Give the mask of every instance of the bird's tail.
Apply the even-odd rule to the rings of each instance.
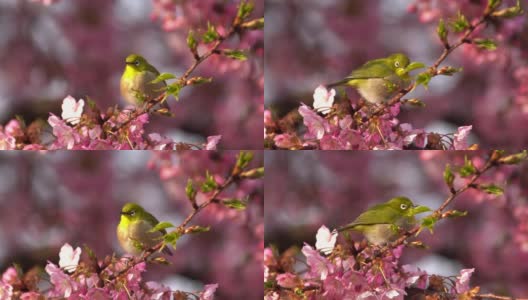
[[[173,256],[173,254],[171,250],[167,247],[164,247],[162,251],[164,253],[168,255]]]
[[[347,84],[349,80],[348,79],[344,79],[342,80],[337,82],[331,83],[326,85],[326,88],[332,88],[337,86],[341,86]]]

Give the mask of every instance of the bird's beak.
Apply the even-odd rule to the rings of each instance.
[[[126,62],[126,65],[132,65],[135,63],[131,62]]]

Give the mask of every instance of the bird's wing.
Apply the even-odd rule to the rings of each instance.
[[[378,205],[374,206],[368,210],[359,215],[353,222],[338,228],[338,231],[341,231],[353,228],[353,227],[361,225],[387,224],[391,224],[389,220],[397,219],[398,215],[398,211],[388,206],[384,206],[382,203]]]
[[[145,212],[145,220],[153,227],[157,225],[159,223],[158,219],[151,214],[147,212]],[[165,234],[167,233],[165,229],[163,229],[159,231],[163,234]]]
[[[160,73],[155,67],[150,64],[147,63],[146,66],[146,70],[153,73],[157,75],[160,75]]]
[[[387,66],[386,62],[380,59],[376,59],[368,62],[359,68],[353,71],[350,75],[346,77],[347,80],[360,79],[383,78],[389,77],[395,73],[389,66]]]

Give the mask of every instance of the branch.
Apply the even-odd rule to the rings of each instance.
[[[486,12],[478,21],[473,24],[471,24],[464,34],[454,45],[450,45],[447,41],[444,44],[444,50],[440,56],[428,70],[429,74],[434,77],[440,74],[438,68],[443,61],[457,48],[462,45],[466,43],[471,43],[469,37],[474,31],[488,20],[491,12]],[[369,120],[372,120],[372,117],[382,115],[385,111],[385,109],[394,105],[400,102],[402,98],[416,87],[416,83],[414,82],[407,87],[401,90],[400,92],[385,103],[381,104],[370,116]]]
[[[444,211],[451,202],[457,197],[468,189],[473,187],[476,181],[487,171],[493,167],[499,165],[500,154],[497,150],[493,150],[490,154],[488,159],[485,164],[483,168],[477,171],[465,185],[458,189],[453,189],[450,191],[450,195],[446,198],[439,208],[434,211],[430,216],[433,216],[439,220],[446,218],[449,215],[443,214]],[[416,234],[421,230],[421,226],[416,226],[416,227],[408,231],[395,241],[385,247],[382,251],[384,254],[387,250],[395,248],[400,245],[405,243],[408,238]]]
[[[177,232],[181,234],[185,234],[185,226],[201,211],[206,207],[217,200],[217,196],[223,191],[230,185],[235,182],[235,175],[232,173],[227,179],[224,183],[217,187],[213,193],[209,196],[205,202],[193,209],[193,210],[185,219],[176,229],[168,233],[168,234]],[[142,255],[138,257],[134,257],[130,263],[122,270],[109,276],[106,280],[112,281],[124,274],[125,274],[132,268],[141,263],[146,261],[150,256],[164,247],[165,243],[162,241],[156,245],[144,251]],[[108,265],[106,268],[102,269],[100,273],[108,268]]]

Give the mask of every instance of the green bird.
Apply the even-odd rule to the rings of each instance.
[[[353,222],[339,228],[338,231],[354,230],[362,233],[370,243],[377,245],[382,245],[397,239],[399,234],[397,229],[410,230],[416,222],[414,215],[431,210],[424,206],[415,206],[411,200],[405,197],[395,197],[384,203],[373,206],[358,216]]]
[[[148,63],[146,59],[140,55],[134,54],[130,54],[125,61],[126,65],[120,81],[120,90],[122,95],[128,103],[132,104],[138,107],[147,102],[158,99],[164,95],[167,84],[164,80],[157,82],[152,82],[161,74],[155,67]],[[168,109],[168,105],[164,98],[161,104],[163,107]]]
[[[151,229],[160,222],[142,207],[135,203],[126,203],[120,212],[121,216],[117,229],[117,236],[120,244],[126,253],[136,256],[141,255],[143,251],[148,249],[158,244],[162,240],[162,236],[168,233],[164,229],[159,231],[151,232]],[[172,255],[171,251],[167,247],[162,250],[167,254]]]
[[[396,53],[384,58],[371,60],[352,72],[349,76],[338,82],[327,85],[327,88],[344,85],[354,87],[366,101],[377,104],[385,102],[398,93],[403,88],[407,87],[411,83],[411,78],[409,72],[416,69],[425,67],[424,63],[416,62],[410,62],[409,58],[404,54],[400,53]]]

